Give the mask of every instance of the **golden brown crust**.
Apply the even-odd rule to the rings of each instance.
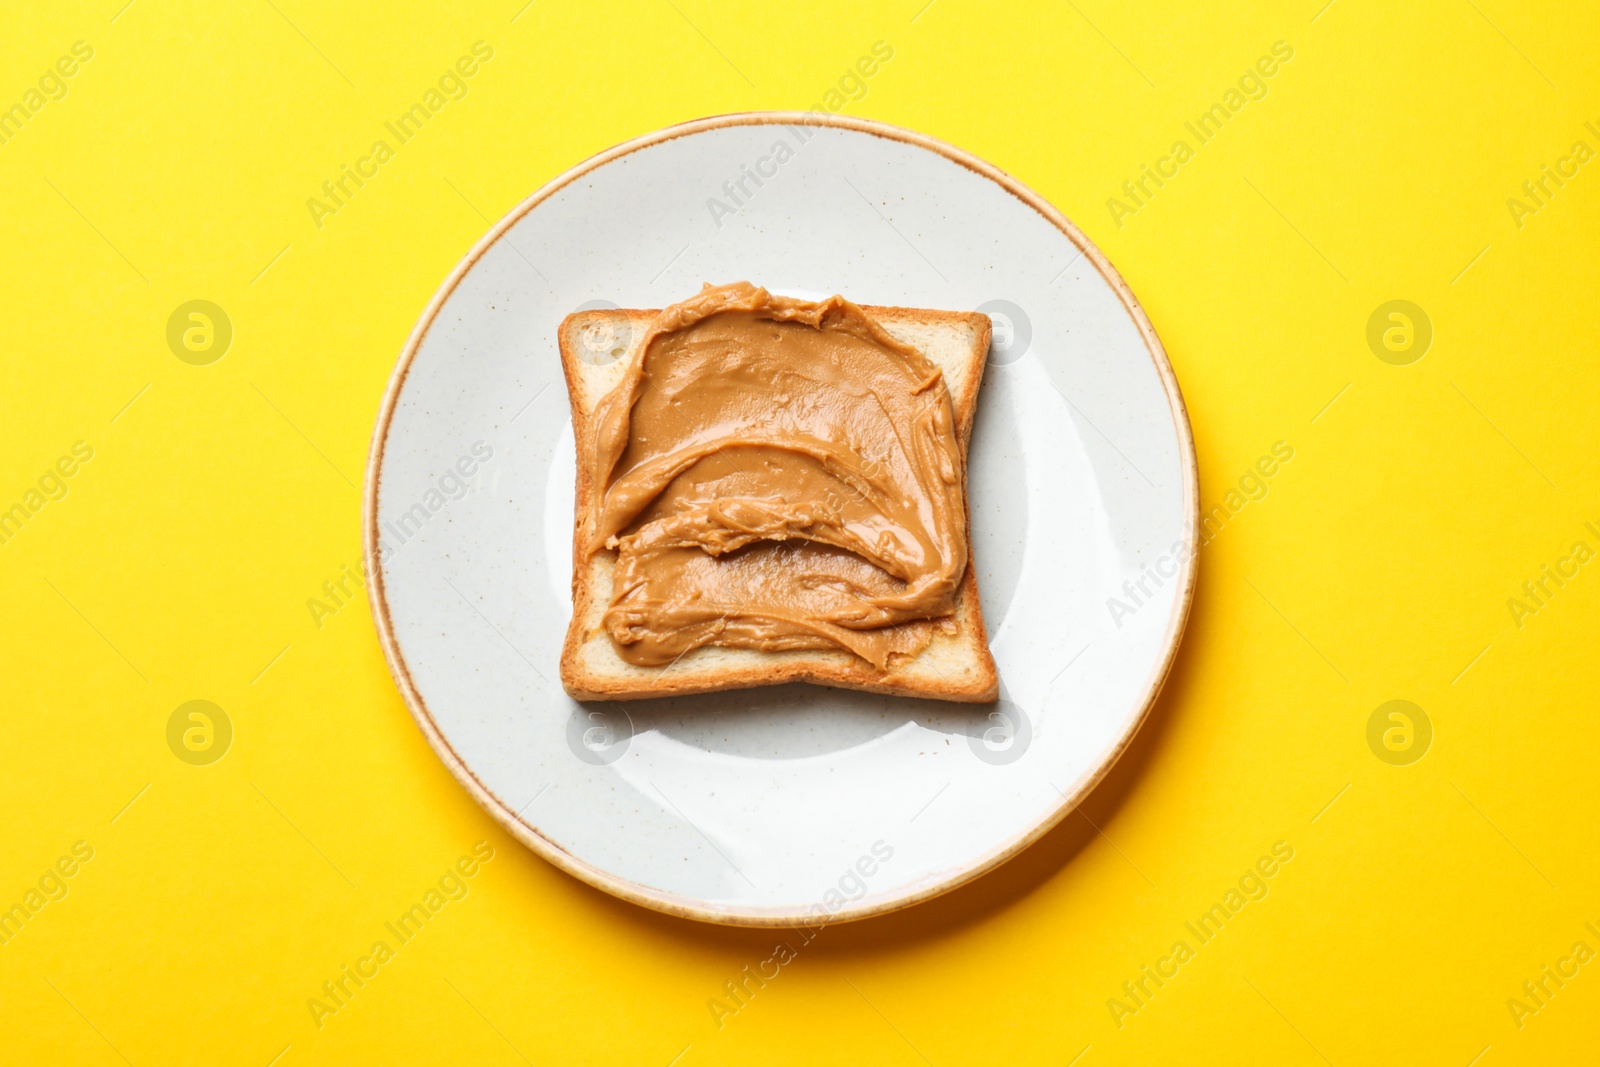
[[[941,635],[920,655],[883,671],[845,652],[817,651],[768,653],[700,648],[665,669],[637,668],[613,656],[598,669],[587,662],[586,651],[604,659],[611,639],[598,622],[610,591],[602,598],[595,588],[613,553],[602,550],[592,562],[585,559],[593,486],[585,463],[578,462],[573,551],[573,615],[562,649],[560,672],[564,687],[577,700],[626,700],[689,695],[797,681],[877,693],[975,703],[988,703],[998,698],[998,675],[986,638],[970,544],[970,496],[967,517],[969,560],[957,598],[957,635]],[[606,321],[627,326],[636,345],[658,313],[653,310],[600,310],[569,314],[558,329],[559,347],[570,399],[577,455],[582,456],[593,447],[598,403],[620,377],[621,365],[634,355],[633,348],[614,364],[599,366],[583,361],[576,338],[580,326]],[[954,328],[969,334],[962,376],[947,375],[965,470],[977,397],[990,343],[991,321],[983,314],[872,306],[861,308],[892,331],[896,325]]]

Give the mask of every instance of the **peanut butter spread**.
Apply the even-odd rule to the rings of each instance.
[[[844,649],[885,670],[894,656],[915,656],[927,646],[936,627],[954,633],[952,611],[968,558],[963,457],[956,435],[951,398],[940,370],[918,350],[891,337],[856,305],[836,295],[819,303],[783,297],[742,282],[712,288],[662,311],[641,340],[620,384],[599,403],[593,451],[585,460],[593,491],[587,557],[605,548],[617,551],[612,602],[603,620],[623,659],[638,665],[666,665],[703,644],[762,650]]]

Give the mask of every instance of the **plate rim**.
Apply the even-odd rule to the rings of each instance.
[[[713,924],[759,928],[846,922],[892,913],[950,892],[1002,865],[1044,836],[1093,791],[1125,753],[1149,716],[1175,661],[1191,609],[1198,572],[1198,466],[1191,427],[1181,389],[1161,341],[1132,290],[1097,245],[1049,201],[1001,169],[971,153],[931,136],[880,121],[828,113],[772,110],[729,113],[679,123],[629,139],[568,168],[522,200],[480,238],[440,285],[408,336],[380,403],[365,471],[362,502],[362,545],[369,603],[384,659],[412,718],[439,759],[479,805],[519,842],[559,869],[616,897],[666,914]],[[1118,742],[1034,824],[934,883],[892,898],[819,915],[810,910],[719,905],[699,898],[660,890],[622,877],[575,856],[528,823],[481,781],[443,735],[414,682],[390,617],[379,550],[378,505],[386,446],[398,401],[414,359],[440,311],[470,270],[522,218],[567,185],[621,157],[677,138],[728,127],[747,125],[798,125],[846,129],[908,144],[936,153],[1000,185],[1063,232],[1114,291],[1139,332],[1165,390],[1178,439],[1185,509],[1183,575],[1165,631],[1163,653],[1146,681],[1141,700],[1124,725]]]

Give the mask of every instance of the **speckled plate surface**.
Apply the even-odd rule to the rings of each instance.
[[[628,142],[564,173],[509,213],[462,261],[427,308],[403,351],[380,414],[367,476],[364,525],[374,617],[396,682],[425,735],[465,788],[521,841],[573,875],[631,901],[686,917],[747,926],[856,919],[932,898],[1000,864],[1054,825],[1102,778],[1136,732],[1171,665],[1194,586],[1195,456],[1180,394],[1157,338],[1126,285],[1089,241],[1040,197],[984,162],[932,139],[877,123],[811,114],[765,113],[701,120]],[[580,705],[560,688],[557,661],[569,614],[575,454],[555,328],[567,313],[585,306],[661,307],[712,283],[743,279],[795,294],[841,293],[860,303],[989,312],[996,331],[978,407],[969,465],[974,561],[1003,694],[996,706],[963,706],[794,685],[631,704]],[[627,338],[594,338],[591,359],[614,359]]]

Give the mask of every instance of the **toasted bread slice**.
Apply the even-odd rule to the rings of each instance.
[[[559,665],[564,688],[577,700],[623,700],[686,695],[796,681],[889,694],[974,703],[992,702],[998,695],[998,674],[987,643],[971,555],[969,513],[969,561],[956,598],[953,635],[936,630],[926,649],[883,670],[844,650],[766,651],[708,645],[692,650],[665,668],[637,666],[622,659],[602,621],[612,598],[616,551],[602,550],[585,560],[581,529],[574,532],[573,614]],[[569,391],[578,456],[590,454],[597,425],[595,413],[603,397],[619,384],[658,312],[653,310],[587,310],[570,315],[559,325],[559,347]],[[862,309],[893,337],[918,349],[940,368],[950,393],[958,442],[965,458],[991,334],[991,320],[984,314],[867,306]],[[576,515],[586,515],[597,487],[580,459],[578,465]]]

